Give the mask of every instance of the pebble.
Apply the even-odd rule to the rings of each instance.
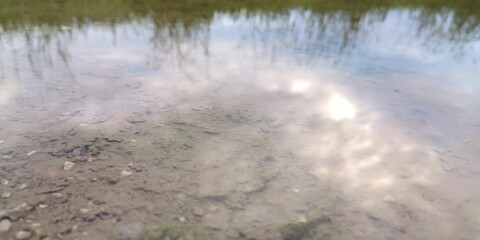
[[[11,193],[9,192],[5,192],[0,196],[3,198],[9,198],[11,195]]]
[[[71,229],[73,230],[71,231],[76,231],[74,232],[78,231],[79,226],[77,225],[79,224],[74,224],[76,225],[73,225]]]
[[[81,127],[84,127],[88,126],[84,123],[77,124]]]
[[[5,179],[3,179],[2,181],[1,179],[1,184],[4,185],[8,185],[9,183],[9,181]]]
[[[118,183],[119,182],[119,178],[117,177],[107,177],[106,180],[108,184],[112,184],[113,185]]]
[[[3,155],[2,158],[4,160],[8,160],[12,159],[12,156],[10,155]]]
[[[306,223],[307,222],[307,218],[306,217],[302,215],[302,216],[297,217],[297,223]]]
[[[42,209],[46,208],[49,206],[45,204],[39,204],[38,207]]]
[[[60,193],[53,193],[50,195],[56,198],[60,198],[64,196]]]
[[[66,171],[68,171],[72,169],[75,165],[75,163],[68,161],[67,160],[64,164],[63,170],[64,169]]]
[[[17,240],[25,240],[30,238],[32,234],[31,233],[31,232],[23,230],[18,232],[17,232],[16,236],[15,236]]]
[[[19,190],[23,190],[29,187],[28,186],[26,183],[22,183],[24,184],[20,184],[18,187]]]
[[[32,228],[37,228],[41,226],[41,224],[39,223],[34,223],[30,226],[32,226]]]
[[[204,211],[199,207],[195,207],[193,210],[193,214],[198,217],[202,217],[204,215]]]
[[[9,231],[12,225],[12,224],[9,219],[4,219],[0,221],[0,232],[5,232]]]
[[[87,213],[91,210],[87,208],[83,208],[79,210],[81,211],[79,212],[83,213]]]
[[[2,144],[6,142],[5,140],[0,140],[0,144]]]
[[[291,190],[295,193],[299,193],[300,191],[300,189],[295,188]]]
[[[33,150],[29,152],[28,151],[27,156],[30,156],[36,153],[36,150]]]
[[[124,170],[121,172],[121,176],[125,177],[130,176],[133,174],[133,173],[129,171]]]
[[[186,218],[184,217],[180,217],[178,218],[180,222],[185,222],[186,220]]]

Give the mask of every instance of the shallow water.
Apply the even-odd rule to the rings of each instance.
[[[356,5],[330,2],[247,1],[242,4],[217,1],[198,1],[171,3],[150,0],[128,1],[7,1],[0,4],[0,173],[1,180],[0,218],[13,224],[0,237],[10,240],[22,229],[31,234],[31,239],[471,239],[480,237],[480,162],[480,34],[478,4],[467,0],[445,6],[404,1],[393,4],[367,1]]]

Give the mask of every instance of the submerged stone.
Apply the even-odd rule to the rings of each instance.
[[[19,240],[24,240],[29,239],[32,235],[33,234],[29,231],[22,230],[18,232],[17,233],[15,236],[16,239]]]
[[[143,230],[144,226],[144,224],[140,222],[136,222],[132,223],[121,225],[117,227],[117,233],[121,239],[138,239],[140,236]]]
[[[288,224],[281,228],[280,231],[283,240],[291,240],[312,239],[318,239],[314,236],[318,235],[316,227],[322,224],[327,224],[331,223],[331,219],[328,217],[317,218],[306,222],[294,223]]]
[[[75,165],[75,163],[68,161],[67,160],[64,164],[63,170],[64,169],[66,171],[68,171],[72,169]]]
[[[4,219],[0,221],[0,232],[5,232],[9,231],[12,225],[12,224],[9,219]]]

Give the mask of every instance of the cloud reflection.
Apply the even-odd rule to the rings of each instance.
[[[334,120],[343,120],[350,119],[354,118],[356,114],[356,110],[354,106],[348,100],[341,96],[337,94],[335,94],[329,99],[328,104],[328,111],[330,115],[330,117]]]

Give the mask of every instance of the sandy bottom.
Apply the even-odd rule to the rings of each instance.
[[[99,88],[86,85],[65,94],[64,90],[52,90],[47,97],[55,107],[20,104],[3,108],[0,130],[2,157],[0,168],[2,182],[1,217],[12,223],[11,229],[2,235],[7,240],[23,229],[38,239],[228,239],[474,239],[479,232],[480,214],[478,183],[479,169],[475,157],[479,155],[478,134],[455,136],[455,128],[432,134],[427,127],[458,116],[447,113],[451,110],[429,114],[431,108],[399,110],[402,106],[386,108],[408,119],[400,123],[386,121],[388,113],[379,116],[358,109],[358,105],[341,94],[316,88],[311,96],[279,91],[269,93],[253,88],[250,83],[214,86],[195,93],[184,93],[178,98],[162,98],[149,93],[140,82],[137,86],[119,87],[121,94],[105,98]],[[393,102],[412,98],[399,92],[391,91]],[[433,114],[442,115],[431,120]],[[241,94],[231,94],[239,89]],[[115,85],[123,85],[117,79]]]

